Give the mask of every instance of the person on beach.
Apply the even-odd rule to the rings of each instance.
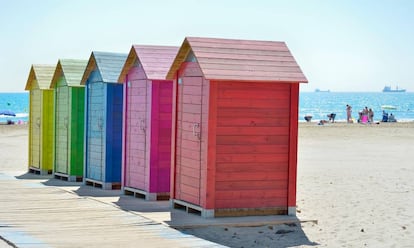
[[[397,120],[396,120],[394,115],[391,113],[388,118],[388,122],[397,122]]]
[[[370,107],[368,111],[369,122],[372,123],[373,123],[374,113],[374,112]]]
[[[386,110],[383,110],[382,122],[388,122],[388,118],[389,116],[387,115],[389,114],[384,111]]]
[[[347,104],[346,107],[347,117],[347,121],[348,123],[352,123],[352,108],[351,106]]]

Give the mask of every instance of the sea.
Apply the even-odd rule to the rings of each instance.
[[[299,121],[305,121],[303,116],[311,115],[313,120],[328,120],[327,114],[336,113],[335,121],[346,121],[346,104],[350,105],[352,108],[352,117],[354,120],[358,120],[359,114],[358,113],[366,107],[371,108],[374,112],[374,121],[382,121],[383,110],[384,111],[389,114],[393,114],[398,121],[414,121],[414,92],[342,92],[301,92],[299,98]]]
[[[379,122],[382,118],[383,107],[386,107],[385,111],[390,114],[391,113],[396,117],[397,121],[414,121],[414,92],[395,93],[371,92],[300,92],[299,101],[299,122],[305,122],[304,116],[312,115],[312,121],[327,120],[327,114],[336,113],[335,121],[346,121],[346,104],[352,105],[352,116],[355,120],[358,119],[358,112],[366,107],[374,109],[374,120]],[[28,121],[29,117],[29,95],[26,91],[25,93],[0,93],[0,111],[5,110],[13,111],[17,115],[14,117],[0,115],[0,124],[10,120],[16,123],[24,123]]]
[[[29,93],[25,92],[26,93],[0,93],[0,111],[8,110],[14,112],[17,116],[10,116],[0,115],[0,123],[7,123],[8,120],[12,121],[15,123],[23,123],[28,122],[29,116]]]

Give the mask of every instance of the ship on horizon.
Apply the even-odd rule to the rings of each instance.
[[[329,88],[328,90],[322,90],[318,88],[317,89],[316,87],[315,92],[330,92]]]
[[[391,86],[385,86],[382,91],[383,92],[406,92],[406,89],[399,89],[398,86],[394,89],[391,88]]]

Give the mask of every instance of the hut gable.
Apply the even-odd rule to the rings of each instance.
[[[75,87],[79,86],[87,64],[88,62],[87,60],[67,59],[60,59],[57,64],[56,69],[54,73],[50,87],[51,88],[55,88],[57,82],[58,82],[59,78],[63,76],[65,79],[65,81],[68,86]]]
[[[114,83],[118,81],[118,78],[127,58],[127,54],[116,53],[104,52],[99,52],[95,51],[92,52],[86,68],[81,81],[81,85],[85,85],[87,80],[89,76],[94,70],[98,70],[103,82],[108,83]]]
[[[50,89],[50,86],[53,75],[56,67],[53,65],[47,65],[33,64],[31,68],[27,82],[25,88],[25,90],[30,90],[32,89],[34,85],[33,84],[36,79],[39,89]]]
[[[127,74],[131,67],[138,63],[142,65],[148,79],[157,80],[165,80],[168,71],[178,51],[179,47],[171,46],[159,46],[137,45],[133,45],[131,49],[122,71],[119,77],[118,82],[124,82]]]
[[[284,42],[225,39],[186,37],[167,75],[167,79],[174,79],[174,75],[182,63],[188,60],[197,61],[206,79],[224,81],[231,80],[265,82],[270,81],[307,83],[307,80],[295,59]],[[195,57],[189,59],[190,55]]]

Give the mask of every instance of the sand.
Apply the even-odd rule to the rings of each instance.
[[[295,225],[270,225],[255,227],[207,227],[186,229],[181,231],[230,247],[399,247],[412,247],[414,240],[414,122],[402,123],[384,123],[369,125],[336,123],[319,126],[314,123],[300,123],[299,131],[297,203],[299,220],[316,219],[319,223],[307,222]],[[28,135],[27,125],[0,125],[0,141],[2,162],[0,166],[0,172],[15,171],[26,171]]]

